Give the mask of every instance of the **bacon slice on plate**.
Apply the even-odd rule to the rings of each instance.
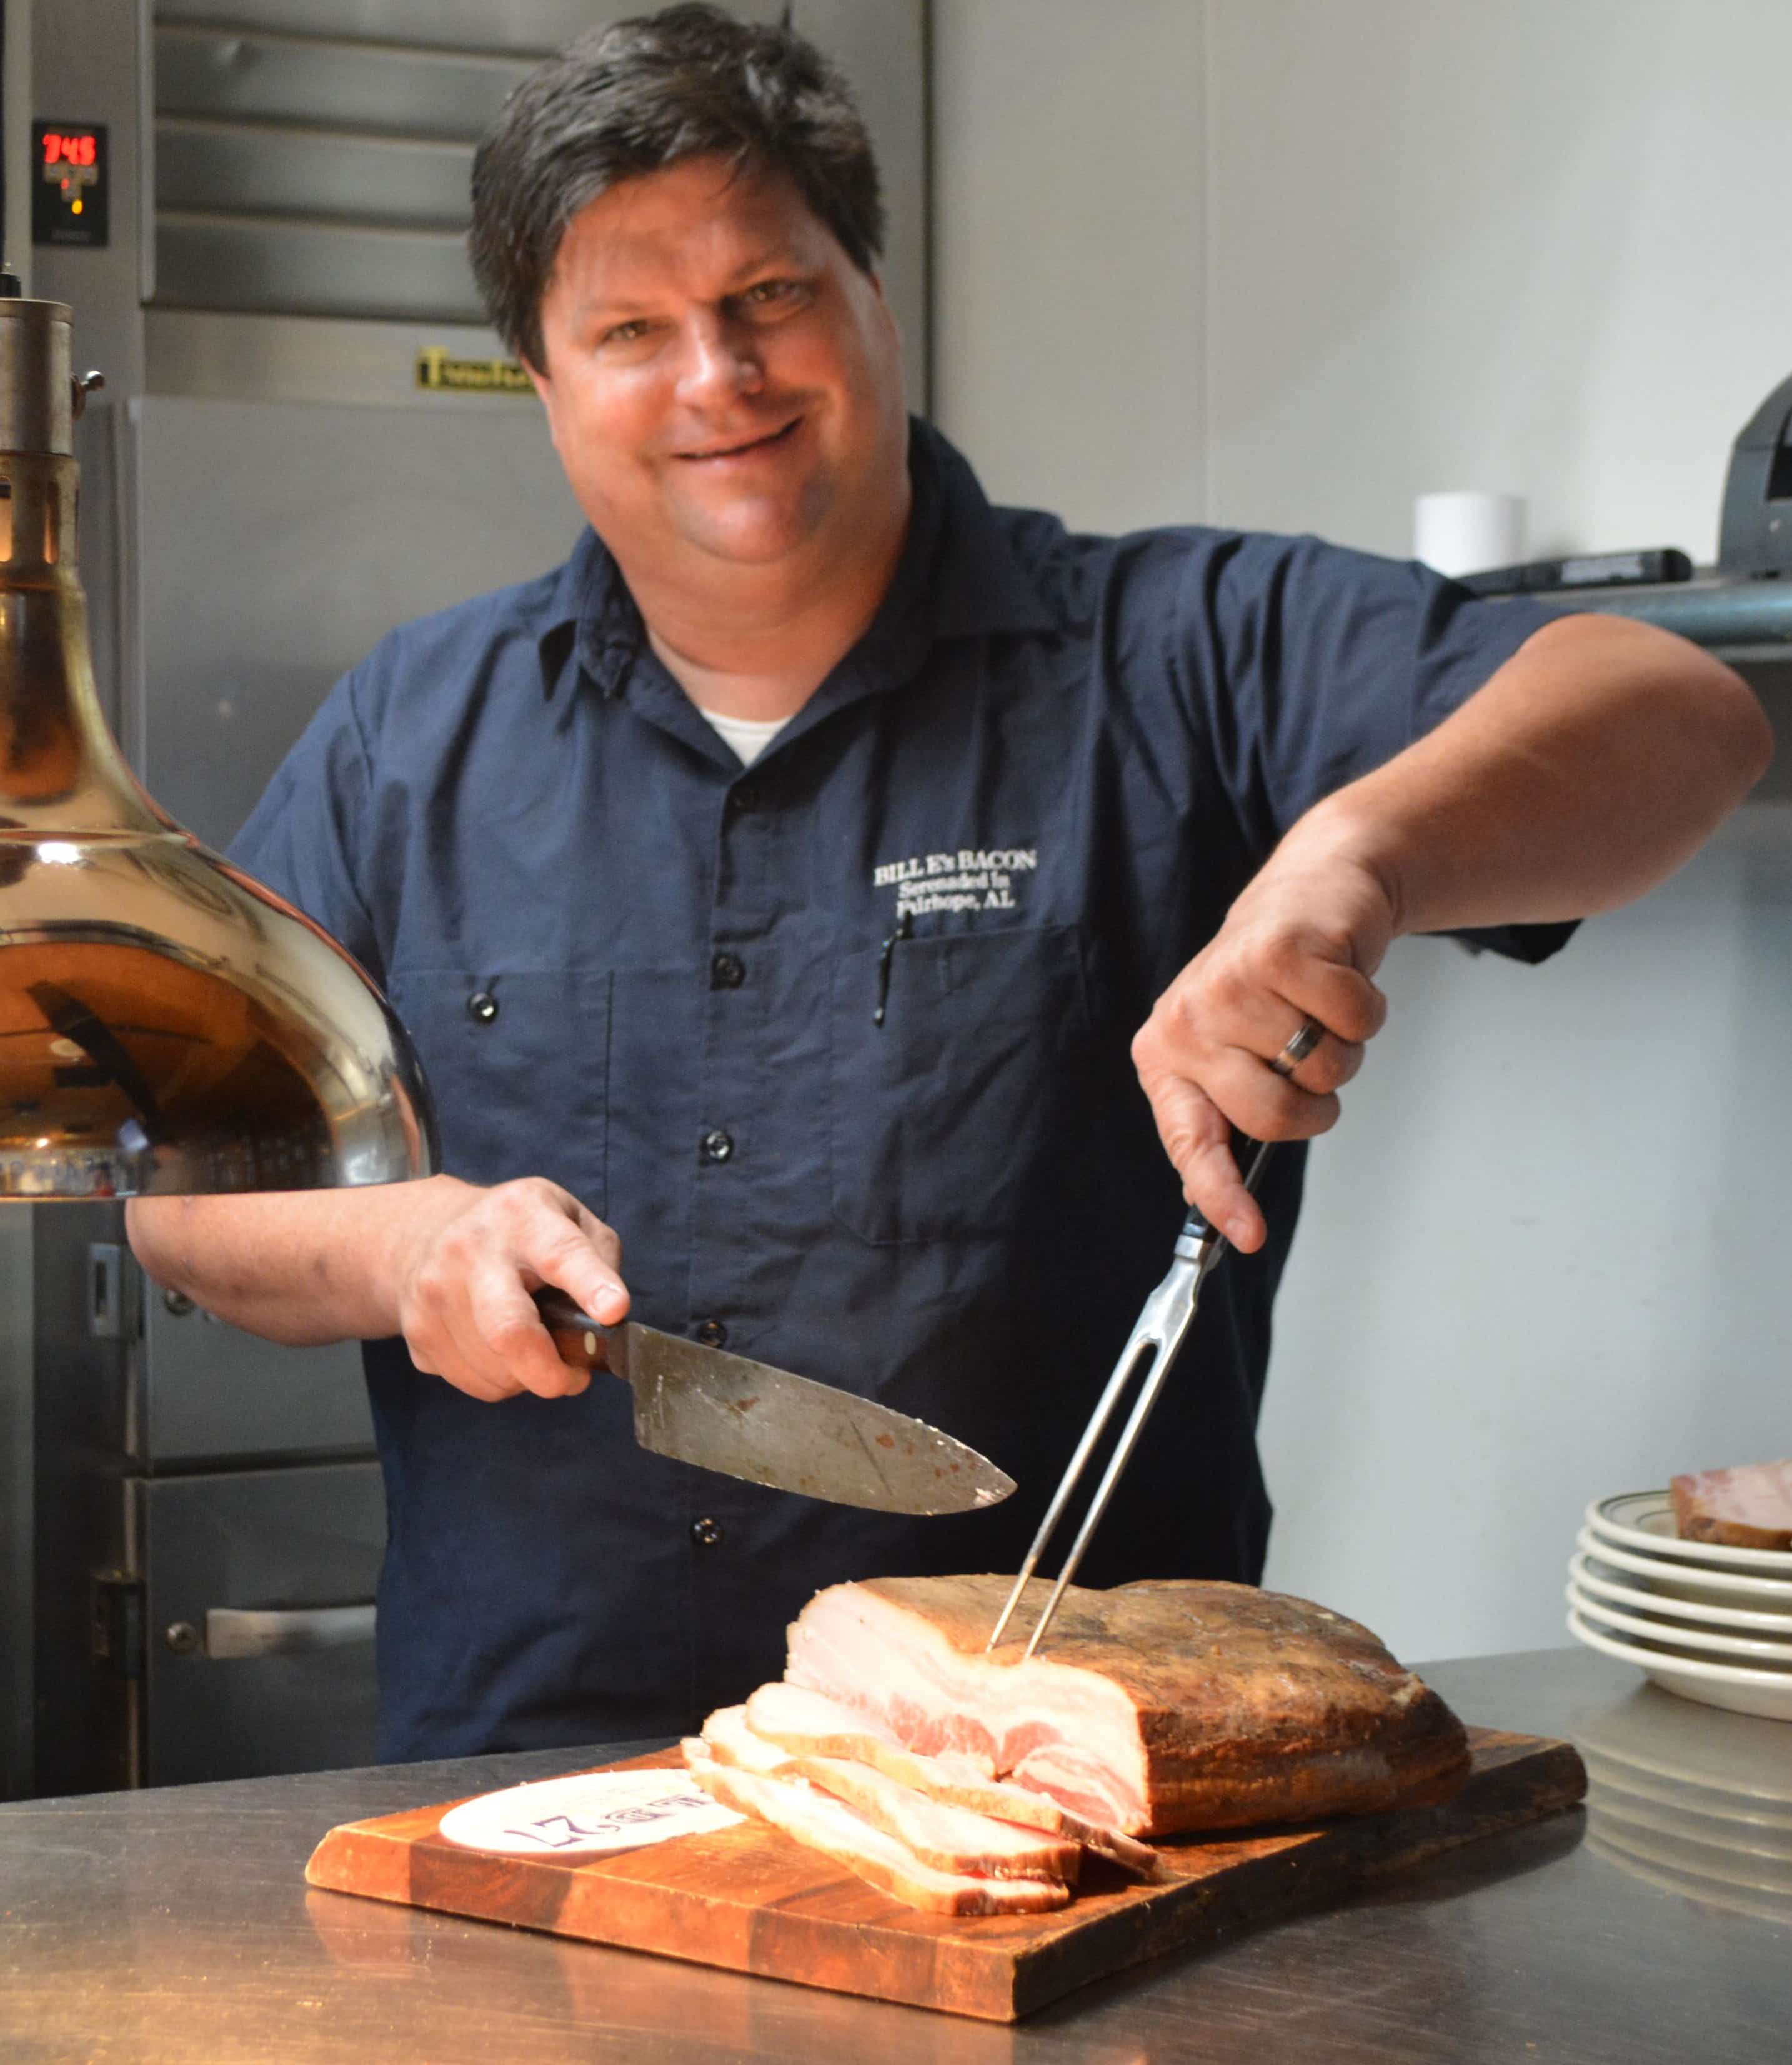
[[[1766,1550],[1792,1550],[1792,1459],[1673,1476],[1670,1487],[1678,1535],[1684,1539]]]
[[[1070,1889],[1061,1881],[976,1876],[943,1872],[918,1858],[905,1845],[798,1776],[769,1775],[719,1762],[700,1739],[687,1738],[683,1745],[687,1764],[696,1782],[724,1805],[764,1821],[808,1846],[822,1852],[908,1905],[937,1913],[968,1916],[1051,1911],[1068,1903]]]

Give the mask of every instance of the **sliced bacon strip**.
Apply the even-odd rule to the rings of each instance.
[[[716,1710],[704,1722],[701,1732],[704,1747],[714,1760],[765,1776],[788,1773],[794,1768],[795,1760],[789,1752],[754,1732],[746,1724],[744,1704]]]
[[[930,1758],[910,1751],[881,1724],[822,1694],[781,1681],[762,1687],[750,1696],[745,1710],[747,1726],[757,1736],[797,1756],[856,1760],[916,1793],[991,1818],[1040,1830],[1080,1845],[1138,1875],[1153,1879],[1161,1873],[1162,1860],[1152,1848],[1112,1828],[1079,1815],[1047,1795],[987,1776],[971,1759],[949,1755]]]
[[[827,1855],[905,1904],[928,1912],[962,1916],[1051,1911],[1068,1902],[1069,1889],[1060,1881],[976,1877],[943,1872],[922,1861],[897,1839],[867,1822],[843,1802],[817,1790],[801,1777],[765,1775],[717,1761],[699,1738],[686,1738],[682,1748],[695,1781],[718,1801],[736,1811],[754,1816]]]
[[[934,1800],[862,1762],[842,1757],[801,1756],[794,1757],[755,1734],[746,1724],[744,1707],[733,1707],[712,1714],[704,1724],[703,1739],[716,1761],[769,1776],[793,1771],[832,1796],[843,1800],[869,1822],[904,1843],[921,1861],[950,1874],[1016,1878],[1050,1878],[1074,1883],[1080,1857],[1078,1844]]]

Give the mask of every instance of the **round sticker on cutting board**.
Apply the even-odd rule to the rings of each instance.
[[[745,1818],[711,1800],[683,1769],[620,1771],[577,1775],[524,1784],[462,1802],[445,1814],[439,1825],[441,1835],[461,1846],[503,1854],[565,1856],[622,1852],[680,1836],[708,1833],[734,1825]]]

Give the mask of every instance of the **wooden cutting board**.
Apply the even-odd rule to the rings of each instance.
[[[1178,1838],[1163,1846],[1172,1877],[1146,1886],[1091,1858],[1072,1903],[1052,1913],[969,1919],[926,1915],[900,1905],[829,1859],[757,1822],[580,1861],[488,1855],[448,1842],[437,1831],[451,1802],[337,1827],[322,1840],[306,1868],[313,1885],[843,1991],[996,2020],[1015,2020],[1076,1987],[1197,1939],[1205,1942],[1338,1896],[1356,1885],[1482,1837],[1571,1806],[1584,1796],[1587,1777],[1578,1753],[1565,1742],[1471,1728],[1471,1774],[1451,1804],[1241,1837]],[[672,1768],[680,1760],[670,1751],[603,1768]]]

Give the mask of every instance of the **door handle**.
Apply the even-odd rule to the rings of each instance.
[[[374,1635],[377,1609],[373,1602],[301,1609],[249,1610],[212,1607],[206,1612],[204,1652],[211,1659],[238,1659],[299,1654],[372,1641]]]

